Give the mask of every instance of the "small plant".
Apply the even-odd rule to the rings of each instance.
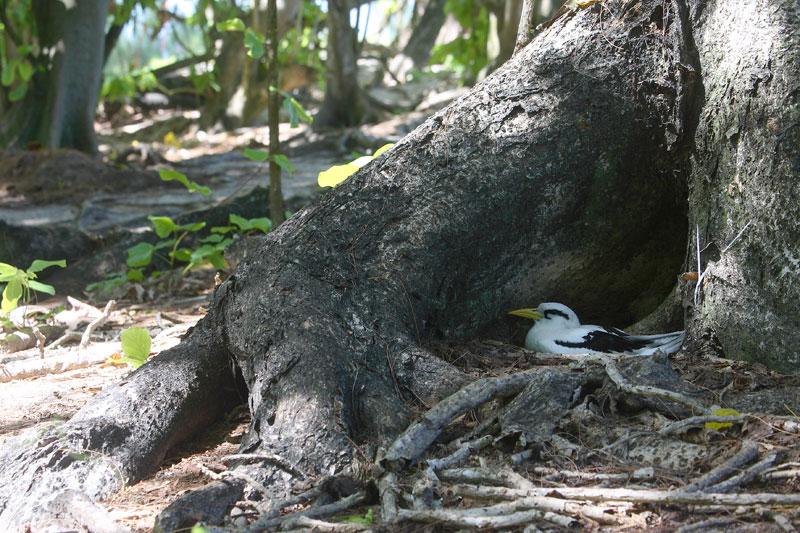
[[[146,362],[150,352],[151,344],[150,336],[145,328],[137,327],[130,327],[123,331],[121,335],[121,342],[122,352],[126,356],[113,362],[125,362],[131,365],[133,369],[137,369]]]
[[[7,314],[16,308],[21,297],[26,304],[30,301],[30,290],[55,295],[55,290],[53,286],[36,281],[37,273],[46,268],[54,266],[66,267],[65,260],[52,261],[40,260],[34,260],[26,271],[5,263],[0,263],[0,282],[6,282],[0,305],[0,310],[3,314]]]

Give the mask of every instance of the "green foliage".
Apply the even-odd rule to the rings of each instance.
[[[371,156],[362,156],[344,165],[337,165],[319,173],[318,178],[318,184],[322,187],[332,187],[337,185],[353,174],[362,167],[388,150],[393,146],[392,142],[381,147]]]
[[[52,266],[59,266],[63,268],[66,264],[65,260],[52,261],[34,260],[28,269],[24,271],[6,263],[0,263],[0,282],[6,283],[2,296],[2,301],[0,305],[0,311],[5,314],[9,313],[16,308],[21,297],[26,304],[30,301],[30,290],[46,293],[52,295],[56,293],[53,286],[36,281],[37,273]]]
[[[36,27],[30,0],[8,0],[0,3],[0,8],[3,12],[0,18],[0,69],[0,82],[5,89],[8,100],[13,103],[23,98],[27,91],[32,78],[37,68]]]
[[[480,0],[448,0],[444,7],[445,12],[453,15],[465,30],[463,34],[449,42],[435,47],[430,60],[431,64],[443,64],[465,78],[472,80],[487,63],[487,45],[489,30],[489,16],[487,7]]]
[[[284,170],[289,173],[290,178],[296,170],[296,167],[291,164],[286,156],[280,154],[276,154],[272,156],[266,151],[247,148],[244,148],[243,155],[249,159],[256,162],[263,162],[269,159],[273,161]]]
[[[199,192],[204,195],[210,194],[211,190],[207,187],[198,185],[196,182],[190,182],[185,175],[177,171],[169,169],[159,168],[158,170],[160,178],[164,181],[178,181],[184,185],[189,192]]]
[[[151,268],[157,258],[166,263],[171,270],[179,263],[183,264],[184,273],[198,266],[209,264],[218,269],[230,268],[223,256],[225,248],[233,242],[233,235],[238,235],[253,231],[270,232],[272,222],[267,217],[248,219],[235,214],[229,214],[229,225],[210,228],[210,234],[199,239],[199,244],[192,248],[180,246],[187,236],[203,230],[206,226],[205,222],[178,224],[171,218],[166,216],[147,216],[160,240],[155,243],[141,242],[126,249],[128,271],[107,274],[103,280],[87,285],[86,291],[109,290],[126,282],[142,282],[146,276],[158,277],[164,272]],[[179,181],[191,192],[198,191],[204,194],[210,194],[210,189],[189,181],[185,175],[176,171],[162,169],[158,171],[164,181]],[[269,156],[264,151],[250,150],[251,159],[264,160]]]
[[[124,356],[119,362],[128,362],[135,370],[146,362],[150,352],[151,344],[150,336],[145,328],[137,327],[130,327],[123,331],[121,335],[121,345]]]

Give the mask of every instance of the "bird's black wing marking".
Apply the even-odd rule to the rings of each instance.
[[[635,339],[621,331],[615,328],[605,328],[592,331],[584,336],[583,340],[579,342],[571,342],[556,340],[555,343],[568,348],[586,349],[587,352],[610,353],[620,353],[631,352],[642,348],[649,345],[648,340]]]

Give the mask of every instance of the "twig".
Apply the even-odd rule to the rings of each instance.
[[[321,516],[343,511],[364,501],[366,495],[362,492],[358,492],[331,504],[314,507],[303,511],[265,520],[260,519],[250,526],[242,531],[246,533],[258,533],[272,527],[278,526],[287,520],[302,516],[312,517]]]
[[[728,526],[739,521],[737,519],[727,518],[714,518],[705,520],[686,525],[677,529],[675,533],[680,533],[703,532],[711,530],[720,530],[720,525],[724,530],[724,526]]]
[[[459,483],[468,483],[486,485],[503,486],[523,490],[534,488],[534,484],[529,480],[509,469],[466,468],[454,469],[443,470],[438,473],[438,477],[443,481]]]
[[[701,262],[700,235],[699,237],[699,223],[696,227],[697,255],[698,269],[698,280],[694,291],[693,298],[694,306],[698,305],[699,296],[706,273],[702,271]],[[748,221],[747,223],[720,253],[721,254],[729,250],[737,240],[741,237],[744,232],[750,225],[753,221]]]
[[[800,494],[760,493],[742,493],[738,494],[694,492],[690,493],[682,490],[632,489],[621,488],[569,487],[537,487],[526,489],[512,489],[496,487],[483,487],[488,491],[509,492],[521,497],[534,496],[559,496],[565,499],[574,500],[583,500],[604,502],[617,501],[640,503],[691,504],[700,506],[713,505],[733,506],[762,504],[767,505],[800,505]]]
[[[519,497],[518,490],[499,487],[488,487],[473,485],[454,485],[449,488],[454,495],[476,500],[492,500],[501,499],[517,501],[518,505],[538,510],[555,512],[579,518],[585,517],[603,524],[615,524],[619,525],[625,522],[624,515],[632,509],[633,505],[626,503],[605,503],[597,505],[584,501],[570,500],[546,496],[527,496]]]
[[[608,376],[620,390],[632,394],[637,394],[665,399],[686,405],[696,412],[705,413],[709,411],[706,407],[692,399],[682,394],[672,391],[651,386],[635,385],[630,384],[622,375],[611,358],[607,356],[601,356],[589,362],[598,362],[603,365]]]
[[[198,464],[200,470],[208,476],[217,481],[227,478],[235,479],[246,483],[268,500],[273,503],[278,500],[277,499],[274,494],[261,483],[253,478],[249,475],[243,472],[234,470],[228,470],[218,473],[211,470],[202,464]]]
[[[400,490],[397,480],[397,476],[392,472],[388,472],[378,480],[378,488],[382,507],[382,511],[381,515],[383,520],[388,523],[394,523],[398,513],[397,500]]]
[[[430,468],[435,471],[448,468],[469,457],[474,452],[483,449],[491,443],[494,438],[490,435],[486,435],[476,440],[464,443],[454,452],[448,456],[438,459],[430,459],[427,461]]]
[[[697,492],[695,491],[709,492],[712,486],[729,477],[736,472],[740,471],[743,467],[755,461],[758,457],[758,445],[755,441],[746,440],[742,442],[740,450],[731,458],[713,469],[706,474],[702,476],[696,481],[682,488],[684,492]]]
[[[577,520],[557,513],[534,510],[516,511],[521,507],[525,507],[517,502],[498,504],[493,506],[466,510],[448,509],[414,511],[403,509],[399,510],[398,519],[425,522],[435,522],[450,526],[474,528],[504,528],[528,523],[535,520],[545,520],[568,528],[573,527],[577,524]]]
[[[773,465],[778,459],[778,452],[772,452],[765,457],[760,461],[751,466],[744,471],[724,481],[708,487],[707,492],[714,492],[719,493],[730,492],[731,490],[747,483],[758,476],[765,470]]]
[[[630,473],[611,474],[596,472],[568,471],[564,471],[546,467],[534,467],[531,471],[535,474],[546,476],[546,480],[552,480],[557,478],[578,479],[593,481],[620,481],[643,480],[652,478],[655,474],[653,467],[646,467],[640,468]]]
[[[310,531],[326,533],[328,532],[335,533],[344,533],[364,531],[371,527],[364,523],[351,522],[333,523],[314,519],[304,516],[299,516],[283,522],[280,530],[289,531],[293,531],[288,528],[297,528],[296,531],[301,531],[306,532]]]
[[[306,478],[311,476],[310,474],[301,470],[292,464],[287,460],[275,454],[231,454],[222,458],[223,462],[236,461],[252,462],[257,461],[266,462],[283,470],[299,478]]]
[[[691,417],[668,424],[659,430],[659,435],[665,437],[676,434],[688,427],[692,426],[703,425],[708,422],[727,423],[743,423],[746,419],[741,416],[715,415],[701,415]]]
[[[106,305],[101,315],[89,324],[84,332],[79,345],[79,348],[83,349],[87,347],[90,341],[91,335],[96,328],[106,320],[116,304],[115,300],[109,300]]]
[[[437,437],[446,426],[459,416],[495,397],[517,393],[527,384],[531,375],[540,370],[534,369],[502,377],[486,378],[473,382],[442,401],[426,412],[421,420],[413,424],[394,441],[388,450],[385,459],[388,464],[394,464],[398,466],[417,459]]]
[[[32,330],[37,339],[36,347],[39,349],[41,359],[44,359],[45,355],[45,346],[46,338],[39,329],[37,325],[32,326]]]

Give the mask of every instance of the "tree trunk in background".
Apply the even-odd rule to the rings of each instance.
[[[24,98],[11,108],[3,118],[0,127],[0,145],[36,143],[51,149],[74,148],[93,155],[98,150],[93,120],[100,86],[104,54],[105,24],[109,0],[74,2],[69,8],[66,2],[34,1],[33,6],[37,22],[43,70],[36,73]]]
[[[429,340],[469,338],[506,321],[506,311],[548,300],[563,301],[589,320],[602,315],[614,324],[649,314],[663,299],[687,265],[694,222],[702,223],[703,239],[726,243],[745,220],[754,220],[743,239],[711,266],[701,307],[690,311],[689,335],[727,340],[723,333],[735,329],[784,359],[766,358],[762,350],[729,343],[734,354],[798,369],[793,353],[780,351],[774,324],[787,325],[800,316],[800,284],[794,283],[800,251],[796,173],[800,143],[798,117],[798,20],[795,4],[707,2],[607,1],[564,13],[526,47],[472,91],[432,117],[387,152],[269,234],[215,291],[208,314],[180,345],[157,356],[117,386],[93,399],[70,421],[39,436],[38,444],[20,453],[12,442],[0,462],[0,528],[46,517],[48,501],[65,488],[77,488],[97,499],[122,487],[106,462],[112,461],[125,480],[138,479],[164,455],[164,442],[197,428],[198,416],[176,417],[175,412],[205,413],[212,395],[185,393],[208,385],[208,376],[218,376],[220,390],[231,386],[232,377],[219,371],[233,360],[247,388],[252,421],[240,447],[241,452],[276,454],[293,467],[237,465],[280,496],[307,471],[314,476],[352,471],[362,451],[371,459],[377,447],[406,427],[409,397],[432,403],[471,379],[425,350]],[[172,531],[198,518],[166,512],[159,528]],[[77,461],[64,452],[69,449],[100,451],[104,461]],[[172,371],[192,378],[154,384],[159,373]],[[800,328],[780,330],[795,342]],[[108,405],[115,406],[114,417],[100,416]],[[745,322],[737,308],[749,309],[751,319]],[[157,427],[157,433],[141,432],[140,427]],[[766,136],[767,144],[749,144]]]
[[[422,15],[416,24],[402,53],[412,59],[415,68],[420,69],[426,66],[431,55],[432,50],[445,19],[444,8],[446,0],[429,0]]]
[[[701,80],[705,98],[701,103],[690,168],[690,214],[689,269],[696,270],[695,228],[699,225],[703,264],[706,269],[705,283],[698,306],[691,315],[689,327],[696,339],[711,340],[728,357],[749,360],[787,371],[800,369],[800,197],[800,39],[800,4],[787,0],[740,0],[723,2],[696,2],[691,12],[691,24],[698,28],[693,37],[697,44],[700,66],[698,70],[686,70],[683,75]],[[720,253],[748,223],[748,228],[727,252]],[[690,304],[694,297],[690,292],[685,298]]]
[[[277,227],[285,221],[285,213],[281,183],[281,168],[273,158],[280,153],[279,128],[279,108],[278,101],[279,95],[276,90],[269,90],[269,151],[270,157],[269,161],[270,177],[269,201],[270,205],[269,212],[273,227]],[[278,21],[276,0],[268,0],[267,15],[267,31],[268,75],[266,81],[266,87],[278,87]]]
[[[356,35],[350,24],[350,0],[331,0],[328,4],[327,24],[329,32],[326,65],[326,86],[324,100],[312,124],[315,130],[358,125],[371,117],[372,111],[358,82],[357,69]]]

